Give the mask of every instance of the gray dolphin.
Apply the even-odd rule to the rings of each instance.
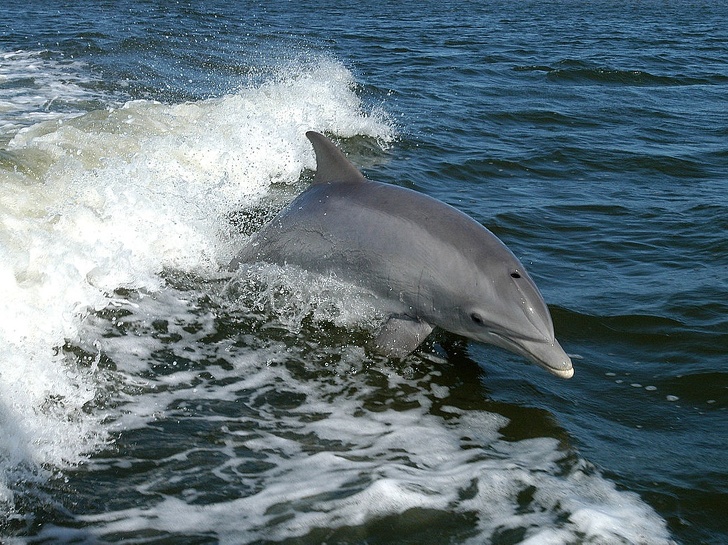
[[[561,377],[570,378],[574,373],[571,360],[555,339],[551,316],[539,291],[521,263],[495,235],[467,215],[440,201],[409,189],[367,180],[333,143],[321,134],[312,131],[305,133],[315,149],[317,169],[313,183],[255,235],[231,264],[234,269],[244,262],[265,262],[283,265],[291,264],[315,273],[330,274],[370,290],[377,295],[388,318],[373,342],[373,348],[384,355],[401,358],[415,350],[436,326],[456,334],[501,347],[521,355]]]

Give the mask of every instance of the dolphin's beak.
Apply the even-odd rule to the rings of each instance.
[[[555,375],[565,379],[571,378],[574,373],[572,362],[570,358],[556,340],[530,340],[491,332],[492,337],[490,342],[500,346],[525,357]]]
[[[567,379],[572,377],[574,373],[572,362],[570,358],[565,352],[558,342],[554,338],[553,342],[523,340],[519,339],[515,343],[521,350],[523,355],[535,363],[557,376]]]

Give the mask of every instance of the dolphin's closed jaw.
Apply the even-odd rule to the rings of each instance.
[[[517,343],[522,350],[522,354],[535,363],[541,366],[556,376],[567,379],[572,377],[574,373],[572,362],[570,358],[565,352],[556,339],[551,342],[546,342],[520,341]]]
[[[496,345],[523,356],[555,375],[566,379],[571,378],[575,372],[570,358],[556,340],[532,340],[523,338],[503,332],[490,332],[490,338],[485,342]]]

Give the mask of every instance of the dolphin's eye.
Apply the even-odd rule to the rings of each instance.
[[[521,278],[521,275],[518,270],[513,270],[510,274],[510,275],[512,278],[517,279]]]
[[[470,315],[472,322],[478,325],[482,325],[484,324],[484,320],[483,319],[480,315],[476,313],[473,313]]]

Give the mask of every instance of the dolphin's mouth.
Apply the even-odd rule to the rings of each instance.
[[[561,378],[567,379],[572,377],[574,373],[572,362],[570,358],[555,339],[551,342],[545,341],[539,341],[519,338],[518,336],[507,336],[501,332],[489,331],[492,338],[491,343],[521,355],[555,375]]]

